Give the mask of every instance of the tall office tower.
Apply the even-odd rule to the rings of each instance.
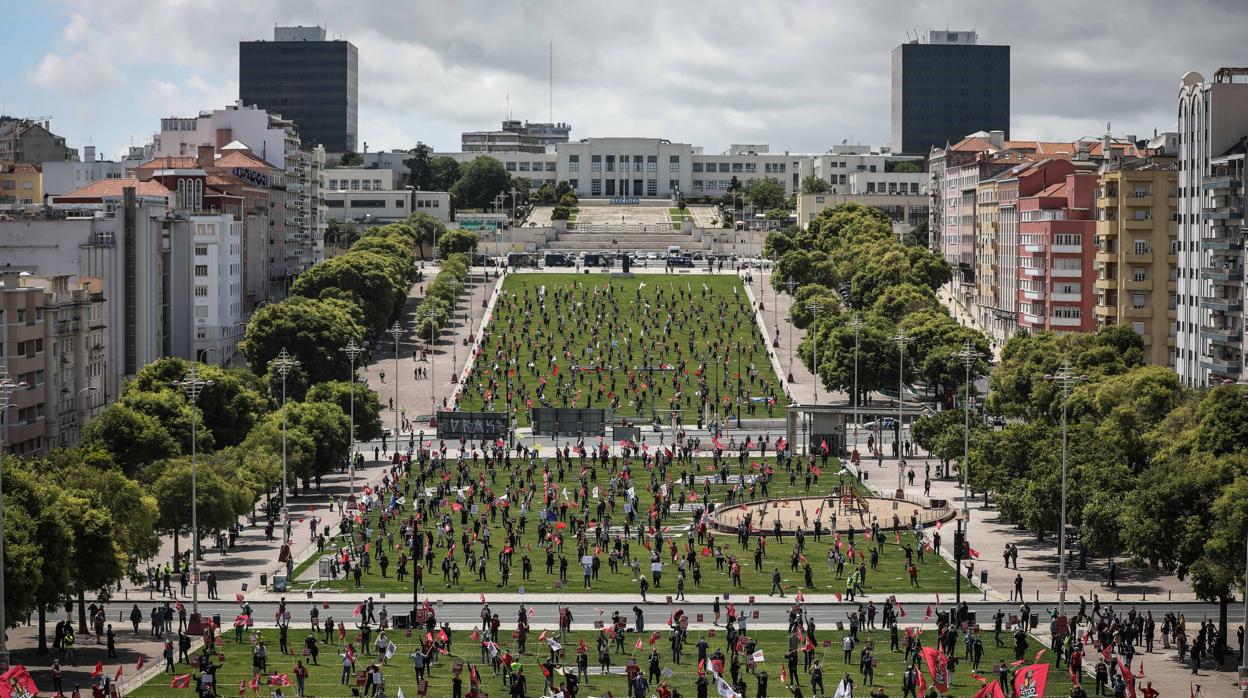
[[[1243,378],[1244,370],[1244,225],[1243,141],[1248,134],[1248,68],[1219,68],[1211,82],[1195,71],[1184,75],[1180,86],[1178,115],[1179,145],[1177,259],[1178,284],[1175,368],[1185,385],[1202,386]]]
[[[327,40],[323,27],[276,27],[274,41],[240,41],[239,96],[243,105],[252,105],[295,122],[303,144],[322,144],[328,153],[356,152],[358,132],[358,112],[357,47],[345,40]]]
[[[1009,139],[1010,115],[1010,46],[978,45],[976,31],[932,31],[927,33],[922,42],[916,40],[897,46],[892,53],[892,149],[894,153],[928,154],[933,147],[941,148],[977,131],[1002,131]]]

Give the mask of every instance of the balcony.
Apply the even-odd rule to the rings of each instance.
[[[1111,318],[1116,318],[1118,314],[1117,306],[1103,305],[1096,305],[1094,308],[1094,312],[1098,317]]]
[[[1239,178],[1232,175],[1220,175],[1207,177],[1202,179],[1202,189],[1208,190],[1227,189],[1237,186],[1239,182]]]
[[[1142,196],[1138,196],[1133,194],[1125,202],[1127,206],[1134,207],[1147,207],[1151,208],[1153,205],[1153,198],[1150,192]]]
[[[1135,252],[1124,255],[1124,262],[1128,264],[1151,264],[1153,261],[1153,253],[1149,251],[1145,252],[1135,253]]]
[[[1050,270],[1051,276],[1055,278],[1077,278],[1083,275],[1082,269],[1059,269],[1055,268]]]
[[[1033,278],[1036,277],[1040,277],[1044,275],[1045,271],[1044,269],[1032,267],[1019,267],[1019,272],[1020,276]]]
[[[1111,252],[1098,251],[1094,257],[1094,262],[1101,264],[1111,264],[1117,262],[1117,253]]]
[[[1201,250],[1207,250],[1211,251],[1220,250],[1230,251],[1236,253],[1242,253],[1243,243],[1243,237],[1237,234],[1207,234],[1200,240],[1200,246]]]
[[[1050,317],[1049,320],[1050,326],[1055,327],[1078,327],[1083,321],[1079,318]]]
[[[1207,326],[1202,326],[1201,331],[1207,338],[1213,341],[1230,344],[1242,344],[1243,330],[1229,327]]]
[[[1024,289],[1019,291],[1023,298],[1036,301],[1043,301],[1046,297],[1046,293],[1043,291],[1028,290]]]
[[[1243,304],[1242,299],[1220,298],[1214,297],[1202,299],[1199,306],[1203,309],[1224,312],[1242,312],[1243,308]]]
[[[1229,266],[1227,267],[1215,267],[1211,268],[1207,267],[1201,269],[1201,278],[1205,280],[1242,282],[1244,278],[1244,269],[1240,266]]]
[[[1125,227],[1129,230],[1152,230],[1156,219],[1149,218],[1145,219],[1125,219]]]
[[[1203,214],[1205,219],[1211,221],[1236,221],[1244,219],[1244,211],[1242,207],[1222,206],[1216,207],[1207,207],[1203,209]]]
[[[1079,254],[1083,251],[1081,245],[1076,245],[1056,244],[1051,246],[1051,252],[1055,254]]]
[[[1141,280],[1127,279],[1124,283],[1124,288],[1128,290],[1139,291],[1149,291],[1153,289],[1153,284],[1151,280]]]
[[[1045,251],[1044,245],[1030,244],[1019,245],[1020,252],[1036,255],[1043,255]]]
[[[1021,321],[1024,323],[1039,326],[1043,326],[1043,321],[1041,317],[1027,313],[1021,313]]]
[[[1152,318],[1152,308],[1149,306],[1144,306],[1142,307],[1129,307],[1123,308],[1122,315],[1126,318],[1141,319]]]
[[[1113,278],[1097,278],[1094,283],[1094,288],[1097,290],[1116,290],[1118,281]]]
[[[1074,303],[1078,303],[1082,301],[1082,294],[1077,292],[1078,293],[1052,293],[1051,296],[1052,301],[1057,302]]]
[[[1243,361],[1240,355],[1222,355],[1214,356],[1208,355],[1202,356],[1201,363],[1202,367],[1218,375],[1231,376],[1239,376],[1243,368]]]

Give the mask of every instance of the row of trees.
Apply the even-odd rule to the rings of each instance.
[[[414,313],[417,323],[415,333],[418,338],[427,338],[433,336],[452,320],[455,304],[469,273],[469,258],[464,253],[453,253],[447,255],[436,278],[426,287],[424,297]]]
[[[947,263],[924,248],[904,245],[893,233],[891,222],[881,211],[852,202],[821,212],[805,230],[790,227],[769,234],[764,245],[764,255],[778,254],[778,266],[772,285],[787,290],[791,280],[795,298],[791,316],[796,327],[810,330],[797,351],[804,364],[812,366],[817,337],[819,380],[830,390],[853,390],[855,334],[851,321],[856,313],[863,324],[857,331],[859,389],[863,393],[897,387],[900,352],[893,338],[901,330],[911,339],[904,347],[906,383],[920,382],[936,394],[944,395],[964,384],[965,369],[958,355],[967,339],[981,356],[988,356],[988,342],[980,332],[959,325],[941,305],[934,291],[951,277]],[[810,305],[820,306],[817,322]],[[982,359],[977,370],[986,370]]]
[[[1189,576],[1199,597],[1224,603],[1242,586],[1248,518],[1248,454],[1242,446],[1248,439],[1248,395],[1241,386],[1226,385],[1204,390],[1185,389],[1171,368],[1143,365],[1143,339],[1128,327],[1109,326],[1094,334],[1020,333],[1004,347],[999,365],[991,372],[988,411],[1013,419],[1000,430],[989,430],[981,420],[972,420],[969,463],[972,487],[992,493],[1003,519],[1044,537],[1059,531],[1060,501],[1052,494],[1060,489],[1062,391],[1050,377],[1066,362],[1083,380],[1072,390],[1066,404],[1069,436],[1067,524],[1078,539],[1080,553],[1098,556],[1125,555],[1150,567]],[[915,426],[919,443],[948,458],[962,457],[962,423],[944,414]]]
[[[249,371],[198,365],[199,377],[211,383],[203,388],[197,404],[192,404],[175,382],[185,377],[191,363],[167,357],[148,365],[126,385],[121,396],[86,426],[80,446],[33,459],[4,458],[5,510],[6,617],[14,621],[39,613],[41,649],[45,644],[43,621],[48,610],[73,597],[82,602],[88,594],[108,598],[111,588],[126,578],[137,584],[144,580],[143,564],[160,553],[160,535],[186,533],[191,519],[191,418],[198,422],[195,434],[199,537],[228,528],[281,482],[281,430],[280,389]],[[308,485],[337,466],[349,449],[350,383],[323,383],[307,391],[304,373],[291,373],[287,407],[288,473]],[[374,439],[381,431],[377,395],[364,386],[357,386],[355,397],[357,438]]]

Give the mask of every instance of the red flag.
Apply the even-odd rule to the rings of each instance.
[[[474,628],[470,635],[470,639],[474,642],[478,642],[481,636],[479,631]]]
[[[98,661],[91,673],[91,678],[96,678],[100,677],[103,673],[103,666],[102,661]]]
[[[925,647],[920,651],[927,666],[934,687],[942,694],[948,692],[948,684],[949,678],[947,668],[947,659],[944,654],[933,647]],[[1020,696],[1017,698],[1044,698],[1041,696]]]
[[[135,671],[140,673],[145,663],[144,658],[141,654],[136,662]]]
[[[641,639],[636,640],[636,649],[640,651],[641,650],[643,649],[643,644]]]
[[[1121,659],[1118,659],[1118,666],[1126,685],[1128,698],[1136,698],[1135,677],[1129,668],[1128,669]],[[1042,692],[1037,698],[1043,698]],[[1044,665],[1046,669],[1048,665]]]
[[[821,448],[824,454],[829,453],[829,448],[825,437],[821,442]]]
[[[1034,663],[1040,663],[1042,657],[1047,650],[1042,648],[1035,654],[1034,659]]]
[[[289,675],[285,673],[273,674],[269,676],[269,685],[275,686],[286,687],[291,685]]]
[[[967,547],[970,557],[977,559],[980,557],[980,553],[976,550],[968,546]]]
[[[927,621],[932,615],[932,606],[928,603],[926,610],[924,621]]]
[[[1018,669],[1015,678],[1015,688],[1014,693],[1016,698],[1044,698],[1048,673],[1051,665],[1047,664],[1034,664]],[[1130,680],[1128,686],[1133,686]],[[1129,671],[1124,674],[1130,675]]]
[[[780,674],[781,684],[787,684],[788,682],[787,667],[784,665],[781,666]]]
[[[658,631],[654,631],[649,639],[649,645],[655,645],[660,637],[660,633]]]
[[[245,696],[246,691],[247,687],[247,682],[244,680],[240,680],[238,690],[238,694],[240,697]]]
[[[170,684],[170,688],[182,689],[189,688],[191,680],[191,676],[188,674],[186,675],[178,675],[173,677]]]
[[[437,636],[439,640],[443,643],[448,642],[449,638],[446,633],[444,629],[439,629],[439,632]]]
[[[905,617],[906,613],[904,609],[900,603],[898,603],[897,606],[899,614],[899,617]]]
[[[483,593],[479,595],[479,600],[482,605],[485,605],[487,602],[485,595]]]
[[[353,615],[356,616],[361,616],[364,606],[365,605],[361,603],[354,608]]]
[[[1004,693],[999,681],[984,682],[982,687],[975,693],[974,698],[1004,698]]]
[[[120,681],[123,675],[124,665],[119,665],[115,673],[114,678],[114,682]]]
[[[842,593],[836,591],[835,595],[838,603],[842,602],[842,597],[843,599]]]
[[[704,675],[705,673],[705,659],[700,659],[698,663],[697,671],[699,676]]]
[[[252,678],[248,685],[255,694],[259,694],[259,680],[258,675]]]
[[[243,595],[240,593],[236,595],[236,603],[241,605],[242,604],[244,599]]]

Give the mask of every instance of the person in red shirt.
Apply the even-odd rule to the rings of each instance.
[[[308,675],[308,668],[298,659],[293,672],[295,677],[298,698],[303,698],[305,682]]]
[[[1157,690],[1152,687],[1151,681],[1146,683],[1142,691],[1143,698],[1156,698],[1160,694]]]

